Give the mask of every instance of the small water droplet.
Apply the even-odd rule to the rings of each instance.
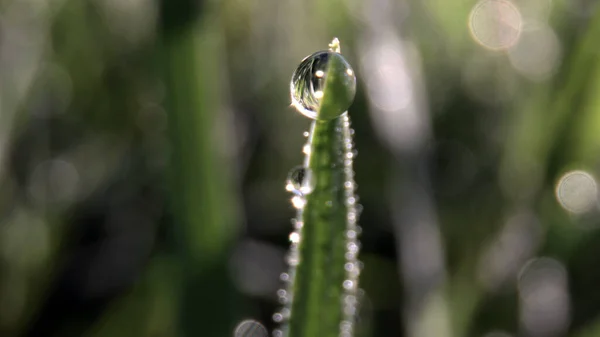
[[[344,289],[349,290],[351,290],[354,286],[354,282],[351,280],[345,280],[343,283],[343,285]]]
[[[278,329],[276,330],[274,330],[273,333],[273,337],[283,337],[283,331]]]
[[[296,232],[292,232],[289,236],[289,239],[291,243],[296,244],[300,242],[300,234]]]
[[[352,211],[350,211],[349,213],[348,211],[347,217],[348,221],[353,223],[354,222],[356,221],[356,212]]]
[[[280,276],[280,280],[286,282],[290,279],[289,276],[289,274],[285,273],[281,273]]]
[[[345,266],[345,270],[349,272],[353,271],[354,267],[354,264],[349,262],[350,263],[346,263]]]
[[[346,306],[344,309],[344,314],[348,316],[354,316],[356,313],[356,307],[354,306]]]
[[[352,322],[346,321],[345,320],[340,323],[340,330],[345,331],[351,331],[353,326]]]
[[[294,72],[292,76],[290,87],[292,103],[300,113],[312,119],[330,120],[342,115],[349,107],[354,99],[356,91],[356,79],[353,71],[351,67],[342,55],[336,52],[328,51],[319,51],[305,58]],[[329,111],[329,115],[318,115],[326,84],[345,89]],[[332,72],[333,80],[328,82],[329,73]]]
[[[303,133],[303,137],[308,138],[309,134],[309,133],[310,132],[306,131],[304,132]]]
[[[313,190],[315,186],[315,180],[311,170],[302,166],[295,167],[289,172],[286,183],[286,190],[287,190],[296,194],[305,195],[310,194]]]
[[[303,146],[303,152],[305,155],[309,155],[311,154],[311,150],[310,143],[309,145],[308,143]]]
[[[239,323],[235,329],[234,337],[267,337],[268,333],[266,329],[263,325],[256,321],[252,320],[245,320]]]
[[[273,316],[273,320],[274,322],[278,322],[278,323],[283,321],[283,315],[280,313],[275,313]]]
[[[346,305],[355,305],[357,302],[358,301],[355,295],[348,295],[344,296],[344,301]]]
[[[287,262],[289,266],[297,266],[299,262],[298,255],[299,254],[290,252],[286,257],[286,262]]]
[[[297,209],[303,209],[306,204],[306,199],[300,196],[294,196],[291,200],[293,206]]]

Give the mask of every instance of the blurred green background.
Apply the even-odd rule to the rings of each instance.
[[[289,170],[302,162],[303,133],[311,122],[290,107],[289,80],[300,59],[323,48],[336,36],[357,76],[358,94],[350,110],[358,153],[355,168],[362,211],[361,286],[365,291],[359,322],[361,337],[421,337],[600,336],[600,216],[596,178],[600,171],[600,8],[594,0],[311,0],[307,1],[273,0],[0,0],[0,336],[132,337],[203,336],[265,337],[257,322],[272,330],[278,295],[294,210],[283,186]],[[254,323],[254,333],[241,334]]]

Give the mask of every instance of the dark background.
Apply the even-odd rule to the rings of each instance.
[[[600,9],[595,1],[571,0],[307,0],[224,1],[152,0],[0,0],[0,336],[90,337],[243,336],[234,332],[237,323],[250,318],[272,330],[277,296],[294,211],[284,185],[289,170],[303,161],[302,146],[310,121],[290,108],[289,83],[293,70],[305,56],[326,47],[333,37],[340,38],[342,52],[356,72],[358,92],[350,111],[358,156],[354,162],[362,211],[361,286],[365,291],[359,323],[361,336],[488,337],[533,336],[600,336],[600,237],[596,180],[600,166]]]

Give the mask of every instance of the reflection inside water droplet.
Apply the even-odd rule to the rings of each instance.
[[[298,195],[305,195],[310,194],[313,190],[315,185],[315,181],[313,177],[312,172],[310,168],[306,168],[302,166],[298,166],[289,171],[286,186],[286,190]]]
[[[300,64],[293,74],[290,86],[292,103],[299,112],[312,119],[319,119],[326,120],[333,119],[343,114],[349,107],[354,99],[356,88],[356,80],[353,70],[346,60],[339,53],[328,51],[319,51],[305,58]],[[321,102],[325,94],[325,89],[326,83],[345,90],[337,91],[338,99],[333,104],[329,110],[327,115],[319,114]],[[330,80],[327,79],[333,76]]]

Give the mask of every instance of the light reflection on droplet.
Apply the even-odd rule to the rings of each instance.
[[[268,337],[268,332],[264,326],[260,323],[254,320],[245,320],[238,324],[234,331],[234,337]]]
[[[350,280],[345,280],[343,283],[343,285],[344,289],[349,290],[353,288],[354,286],[354,282]]]
[[[297,209],[303,209],[306,204],[306,199],[300,196],[294,196],[291,200],[293,206]]]
[[[347,247],[348,251],[355,253],[358,252],[359,248],[359,247],[355,242],[351,242],[347,244]]]
[[[313,177],[312,171],[310,168],[306,168],[302,166],[298,166],[290,170],[287,178],[286,185],[286,190],[293,193],[301,195],[306,195],[311,193],[315,186],[315,180]]]
[[[519,38],[522,28],[522,17],[517,7],[511,2],[507,0],[482,0],[475,5],[471,12],[469,20],[469,26],[472,37],[478,43],[484,47],[493,50],[499,50],[509,48],[515,44]]]
[[[303,153],[307,155],[310,155],[311,153],[311,149],[310,144],[305,144],[303,147]]]
[[[598,187],[594,177],[589,173],[582,171],[572,171],[567,173],[560,178],[556,188],[555,193],[557,199],[563,208],[572,213],[580,214],[591,210],[598,203]]]
[[[292,232],[289,236],[289,238],[290,242],[296,244],[300,242],[300,237],[299,233],[295,232]]]
[[[356,231],[352,230],[348,230],[346,234],[347,238],[351,239],[355,239],[357,236],[357,235]]]

